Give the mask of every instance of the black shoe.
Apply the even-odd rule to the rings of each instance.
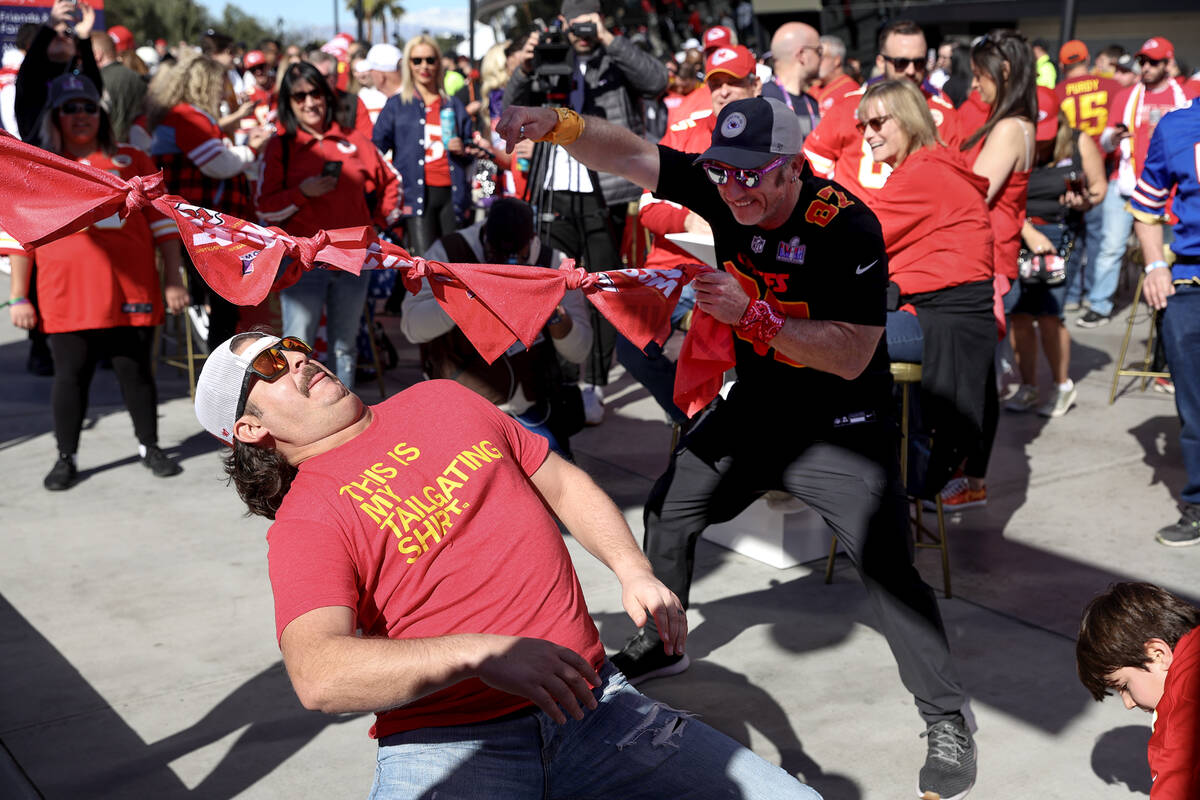
[[[976,753],[972,737],[961,715],[954,718],[930,724],[921,736],[927,738],[927,759],[919,774],[918,797],[924,800],[958,800],[965,797],[972,787],[976,778]]]
[[[643,628],[629,640],[621,651],[613,655],[610,660],[625,676],[629,683],[635,685],[653,678],[674,675],[685,671],[690,663],[687,655],[667,655],[657,634]]]
[[[184,470],[179,464],[171,459],[158,446],[147,446],[145,456],[141,457],[142,464],[151,470],[156,477],[170,477],[180,473]]]
[[[1179,521],[1158,531],[1155,538],[1161,544],[1172,547],[1180,547],[1200,544],[1200,505],[1194,504],[1186,504],[1181,507],[1182,514]]]
[[[58,459],[53,467],[44,479],[43,484],[46,489],[52,491],[61,491],[70,488],[74,483],[77,476],[77,470],[73,456],[60,453]]]
[[[1111,321],[1111,314],[1101,314],[1090,308],[1085,314],[1076,319],[1075,323],[1078,327],[1085,328],[1095,328],[1107,324]]]

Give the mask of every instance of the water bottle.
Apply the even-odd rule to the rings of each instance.
[[[455,114],[453,108],[448,106],[442,108],[440,112],[440,119],[443,147],[447,146],[450,140],[456,137],[456,125]]]
[[[523,157],[518,157],[516,161],[517,161],[517,166],[520,171],[527,173],[530,171],[531,164],[530,159]]]

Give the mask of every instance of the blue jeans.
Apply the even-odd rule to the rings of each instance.
[[[329,350],[333,357],[337,378],[349,389],[353,389],[357,357],[356,341],[370,280],[370,271],[357,276],[338,270],[314,269],[304,274],[297,283],[280,292],[283,335],[299,337],[311,345],[315,340],[322,310],[326,310],[326,327]]]
[[[485,797],[491,800],[526,800],[530,798],[789,798],[820,799],[817,793],[731,739],[686,714],[650,699],[628,685],[620,672],[608,662],[601,670],[602,685],[593,691],[600,704],[579,722],[570,718],[560,727],[541,710],[480,724],[421,729],[397,734],[381,739],[371,800],[435,797]]]
[[[1181,451],[1186,474],[1186,483],[1181,495],[1183,502],[1200,505],[1200,286],[1177,286],[1175,295],[1169,298],[1163,315],[1162,340],[1175,388],[1175,400],[1181,424]]]
[[[888,311],[886,323],[886,340],[889,359],[894,362],[921,363],[923,359],[923,335],[917,316],[905,311]]]
[[[1090,295],[1094,280],[1095,265],[1099,257],[1104,226],[1104,207],[1102,203],[1092,207],[1084,214],[1085,240],[1076,244],[1075,251],[1080,256],[1067,262],[1065,304],[1078,304],[1083,297]],[[1086,252],[1086,268],[1083,257]]]
[[[1120,194],[1116,180],[1111,180],[1102,206],[1103,226],[1098,252],[1093,260],[1089,244],[1089,262],[1094,263],[1091,289],[1088,294],[1090,309],[1099,314],[1108,316],[1113,310],[1113,295],[1116,290],[1127,241],[1132,230],[1133,217],[1124,209],[1128,198]]]

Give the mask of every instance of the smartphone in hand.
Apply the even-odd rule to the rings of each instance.
[[[332,177],[336,178],[340,177],[343,165],[343,162],[339,161],[326,161],[323,166],[321,173],[321,177]]]

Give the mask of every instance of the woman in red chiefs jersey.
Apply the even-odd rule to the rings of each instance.
[[[334,119],[336,100],[329,84],[314,65],[302,61],[289,67],[282,83],[279,101],[279,121],[284,133],[269,140],[264,153],[262,174],[256,204],[260,219],[298,236],[311,236],[322,230],[369,225],[389,227],[399,216],[399,177],[371,142],[352,128],[344,128]],[[326,328],[338,378],[349,388],[353,387],[357,355],[356,339],[371,274],[354,275],[343,271],[311,270],[280,294],[284,335],[314,341],[323,308],[326,314]]]
[[[173,222],[149,208],[122,219],[115,215],[28,253],[10,240],[13,301],[10,310],[14,325],[30,330],[39,324],[48,335],[55,367],[51,400],[59,458],[43,482],[50,491],[68,489],[77,478],[75,459],[94,369],[102,357],[110,359],[133,423],[142,462],[159,478],[178,474],[182,469],[157,446],[157,394],[151,367],[151,346],[155,327],[164,321],[164,299],[154,252],[156,244],[166,266],[166,305],[173,313],[182,310],[189,300],[181,284],[178,232]],[[127,145],[117,145],[96,88],[87,77],[68,73],[49,84],[47,110],[42,119],[41,142],[49,150],[127,179],[157,171],[147,155]],[[31,258],[37,258],[38,311],[26,302]]]
[[[893,167],[887,182],[868,202],[881,224],[887,253],[891,288],[886,333],[891,360],[922,363],[922,422],[937,434],[923,491],[928,496],[940,491],[980,436],[996,330],[993,309],[992,232],[986,205],[987,180],[972,172],[963,160],[942,143],[928,105],[914,82],[903,78],[870,85],[858,107],[859,126],[875,161]]]
[[[990,110],[982,126],[968,136],[961,147],[975,173],[986,178],[989,184],[987,197],[994,237],[994,262],[997,296],[1006,296],[1017,277],[1017,261],[1020,248],[1028,182],[1034,159],[1034,121],[1037,117],[1035,59],[1026,38],[1013,31],[997,30],[987,34],[973,45],[971,54],[974,82],[972,87]],[[984,479],[998,422],[999,404],[994,381],[989,381],[984,429],[978,447],[968,460],[963,481],[951,486],[943,500],[948,507],[959,509],[986,503],[987,493]],[[1006,298],[1006,304],[1015,301],[1015,296]]]
[[[209,56],[191,56],[182,59],[153,81],[149,91],[151,154],[162,169],[168,192],[180,196],[197,205],[244,219],[253,219],[253,206],[250,195],[249,177],[255,173],[257,150],[270,134],[265,128],[251,129],[245,146],[228,143],[219,125],[220,105],[224,96],[227,80],[225,67]],[[191,271],[191,287],[201,295],[209,309],[207,342],[211,348],[231,337],[236,332],[238,309],[215,292],[209,292],[198,273]]]

